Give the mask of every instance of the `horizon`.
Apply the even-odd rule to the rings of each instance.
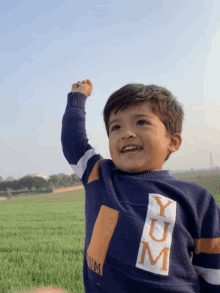
[[[176,169],[178,170],[162,169],[164,170],[168,170],[170,174],[171,172],[172,174],[185,173],[191,173],[208,172],[220,172],[220,167],[220,166],[217,166],[213,168],[215,169],[207,168],[203,168],[199,169],[192,168],[195,170],[191,171],[191,169]],[[51,176],[51,175],[55,175],[57,176],[62,174],[63,175],[67,175],[69,176],[76,173],[73,172],[72,174],[59,173],[55,174],[48,174],[40,172],[41,173],[27,174],[23,176],[18,178],[14,178],[14,180],[18,180],[26,176],[32,176],[40,174]],[[2,181],[7,181],[4,177]],[[215,170],[216,167],[219,168],[218,170]]]

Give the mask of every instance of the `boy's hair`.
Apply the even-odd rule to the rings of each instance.
[[[111,113],[114,108],[116,114],[120,110],[122,111],[128,108],[132,108],[132,106],[141,105],[147,102],[149,102],[151,110],[163,123],[166,129],[166,134],[170,137],[177,133],[182,134],[182,126],[184,118],[184,112],[183,107],[176,99],[171,92],[164,87],[161,87],[153,84],[149,85],[145,85],[141,83],[131,83],[122,87],[118,90],[112,93],[108,99],[106,103],[105,107],[103,111],[103,116],[106,129],[109,138],[109,118]],[[169,158],[172,153],[169,153],[165,159],[165,163]]]

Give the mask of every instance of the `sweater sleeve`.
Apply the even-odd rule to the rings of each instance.
[[[205,200],[199,208],[198,213],[199,222],[198,220],[198,236],[194,243],[195,243],[193,258],[193,264],[197,274],[199,276],[200,288],[200,293],[207,293],[205,292],[214,293],[220,293],[220,209],[215,199],[211,193],[206,188],[206,193]]]
[[[86,114],[85,109],[85,103],[87,98],[84,94],[80,93],[74,93],[70,92],[67,97],[67,105],[63,117],[62,122],[61,141],[62,145],[63,153],[66,159],[74,171],[77,175],[85,188],[88,182],[95,173],[90,171],[92,171],[95,165],[99,165],[102,159],[103,159],[100,155],[96,153],[94,149],[88,142],[85,126],[85,118]]]

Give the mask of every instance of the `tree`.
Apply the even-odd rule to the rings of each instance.
[[[6,191],[8,187],[11,191],[19,191],[19,192],[23,190],[30,191],[34,189],[35,190],[55,189],[82,185],[82,183],[76,174],[71,174],[70,176],[65,174],[61,175],[62,173],[58,174],[60,175],[51,175],[49,179],[47,180],[41,177],[29,175],[27,175],[17,180],[7,180],[0,182],[0,191]]]
[[[11,176],[8,176],[6,180],[9,181],[16,179],[15,178]]]

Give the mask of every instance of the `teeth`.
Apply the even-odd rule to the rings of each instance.
[[[136,149],[140,149],[140,147],[132,146],[128,147],[127,146],[124,150],[123,148],[123,152],[128,151],[126,150]]]

